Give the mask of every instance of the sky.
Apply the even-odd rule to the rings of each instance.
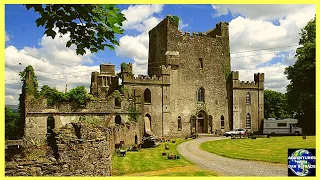
[[[116,36],[121,45],[116,47],[114,51],[107,49],[94,54],[90,52],[83,56],[76,54],[74,45],[66,49],[66,43],[69,38],[67,34],[53,39],[44,35],[44,28],[36,26],[35,20],[40,16],[32,10],[27,10],[23,5],[5,5],[5,95],[6,105],[17,105],[22,86],[19,76],[19,72],[23,71],[26,66],[32,65],[38,78],[39,88],[46,84],[63,92],[67,83],[69,89],[82,85],[89,89],[92,71],[99,71],[100,63],[111,63],[115,65],[117,71],[119,71],[121,62],[133,63],[133,74],[147,74],[148,46],[148,32],[169,14],[178,16],[180,20],[179,28],[183,32],[205,32],[214,28],[219,21],[229,22],[229,33],[231,60],[231,70],[239,72],[241,81],[253,81],[253,75],[258,72],[265,73],[265,88],[285,93],[289,81],[284,74],[285,67],[292,65],[296,62],[295,51],[299,45],[300,31],[309,21],[315,17],[316,9],[315,5],[225,5],[157,5],[118,5],[127,20],[123,24],[124,34]]]

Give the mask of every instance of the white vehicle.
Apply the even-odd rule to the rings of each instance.
[[[245,129],[236,129],[229,131],[224,133],[224,134],[226,137],[239,134],[241,135],[245,135],[246,131]]]
[[[279,134],[283,135],[286,134],[291,134],[298,135],[302,134],[302,129],[296,126],[296,125],[298,121],[297,119],[285,119],[277,120],[274,118],[269,118],[266,120],[264,120],[263,133],[264,134],[268,134],[272,135]]]

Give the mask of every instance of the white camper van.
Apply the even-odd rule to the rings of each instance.
[[[297,135],[302,134],[302,129],[296,126],[296,125],[298,121],[297,119],[285,119],[277,120],[274,118],[269,118],[266,120],[264,120],[263,134],[272,134],[270,135],[280,134],[284,135],[285,134],[292,134]]]

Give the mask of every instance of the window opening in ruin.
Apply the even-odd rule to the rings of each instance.
[[[138,138],[136,134],[135,137],[135,144],[138,144]]]
[[[119,115],[118,114],[115,118],[115,124],[120,125],[121,123],[121,116]]]
[[[246,128],[251,128],[251,117],[249,113],[246,115]]]
[[[115,100],[115,106],[120,107],[121,107],[121,101],[119,97],[116,97]]]
[[[144,119],[144,128],[145,136],[153,135],[152,134],[152,127],[151,116],[148,114],[147,113]]]
[[[221,129],[224,129],[224,116],[222,114],[221,119]]]
[[[203,59],[201,58],[199,58],[199,68],[202,69],[203,69]]]
[[[53,116],[49,116],[47,120],[47,135],[50,135],[55,127],[55,124]]]
[[[198,102],[204,102],[204,99],[205,91],[203,87],[202,87],[198,89]]]
[[[47,134],[46,141],[47,143],[51,149],[53,153],[54,158],[57,160],[59,159],[58,147],[57,144],[56,140],[56,136],[57,134],[52,130],[55,128],[55,124],[53,116],[49,116],[47,120],[47,132],[46,136]]]
[[[247,91],[246,98],[246,104],[251,104],[251,94],[248,92]]]
[[[147,88],[144,92],[144,102],[147,103],[151,103],[151,91]]]
[[[81,139],[81,125],[79,124],[72,123],[72,125],[75,131],[75,133],[78,139]]]
[[[178,129],[182,129],[182,123],[180,115],[178,118]]]

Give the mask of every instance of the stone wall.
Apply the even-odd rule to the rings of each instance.
[[[264,118],[264,95],[263,91],[264,85],[264,74],[260,73],[254,74],[254,81],[250,83],[249,82],[245,83],[245,82],[239,80],[239,74],[236,70],[236,72],[232,72],[233,90],[233,129],[238,128],[245,128],[251,131],[257,131],[261,130],[262,125],[262,121]],[[251,127],[246,127],[246,120],[247,114],[250,114],[251,123]],[[247,93],[250,94],[250,103],[246,103],[246,99]]]
[[[53,136],[47,140],[49,146],[40,146],[42,147],[31,146],[25,149],[16,156],[12,158],[6,158],[6,167],[5,171],[6,176],[110,176],[112,173],[112,167],[111,158],[112,154],[115,150],[115,145],[123,141],[126,147],[141,143],[141,138],[138,127],[136,123],[128,123],[112,127],[97,127],[84,123],[71,123],[64,126],[59,129],[55,129],[54,136]],[[6,157],[10,156],[10,151],[6,149]]]

